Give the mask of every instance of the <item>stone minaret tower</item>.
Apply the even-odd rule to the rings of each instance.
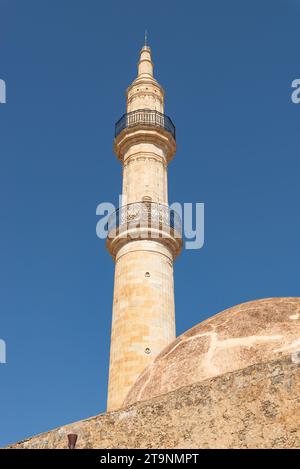
[[[175,128],[171,120],[164,113],[164,90],[153,76],[153,65],[150,48],[146,45],[141,50],[138,65],[138,76],[127,89],[127,113],[117,122],[115,132],[114,150],[122,165],[123,173],[122,207],[110,217],[108,224],[108,233],[107,246],[115,262],[115,273],[108,397],[108,411],[120,408],[128,392],[140,373],[158,354],[167,345],[175,338],[173,263],[182,246],[180,220],[177,214],[168,207],[167,167],[176,150]]]

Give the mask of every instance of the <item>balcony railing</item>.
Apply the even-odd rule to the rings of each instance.
[[[162,128],[171,133],[174,139],[176,139],[176,134],[175,127],[171,119],[167,116],[157,111],[148,109],[141,109],[124,114],[117,122],[115,125],[115,138],[120,134],[120,132],[126,128],[132,127],[140,125],[145,126],[151,126],[158,127]]]
[[[176,212],[165,205],[153,202],[136,202],[123,206],[110,215],[108,222],[108,237],[111,238],[118,235],[120,232],[124,232],[136,228],[144,228],[155,232],[168,233],[177,238],[181,238],[182,232],[181,218]],[[153,238],[153,232],[151,236]],[[158,237],[161,236],[159,233]]]

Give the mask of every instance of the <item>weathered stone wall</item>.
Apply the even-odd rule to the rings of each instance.
[[[45,433],[16,444],[11,448],[65,448],[67,443],[67,433],[78,433],[78,448],[255,448],[300,448],[300,362],[298,354],[293,354],[276,361],[258,364],[213,378],[131,406],[117,411],[104,414]]]

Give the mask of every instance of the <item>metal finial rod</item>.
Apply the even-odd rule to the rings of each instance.
[[[147,46],[147,29],[145,29],[145,41],[144,45]]]

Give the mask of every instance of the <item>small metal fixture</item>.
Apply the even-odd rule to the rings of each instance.
[[[75,449],[76,444],[78,436],[77,434],[69,434],[67,435],[68,439],[68,448],[71,449]]]
[[[148,272],[146,272],[145,275],[145,277],[150,277],[150,273]]]
[[[151,352],[150,348],[147,347],[145,350],[146,355],[147,354],[150,354]]]

